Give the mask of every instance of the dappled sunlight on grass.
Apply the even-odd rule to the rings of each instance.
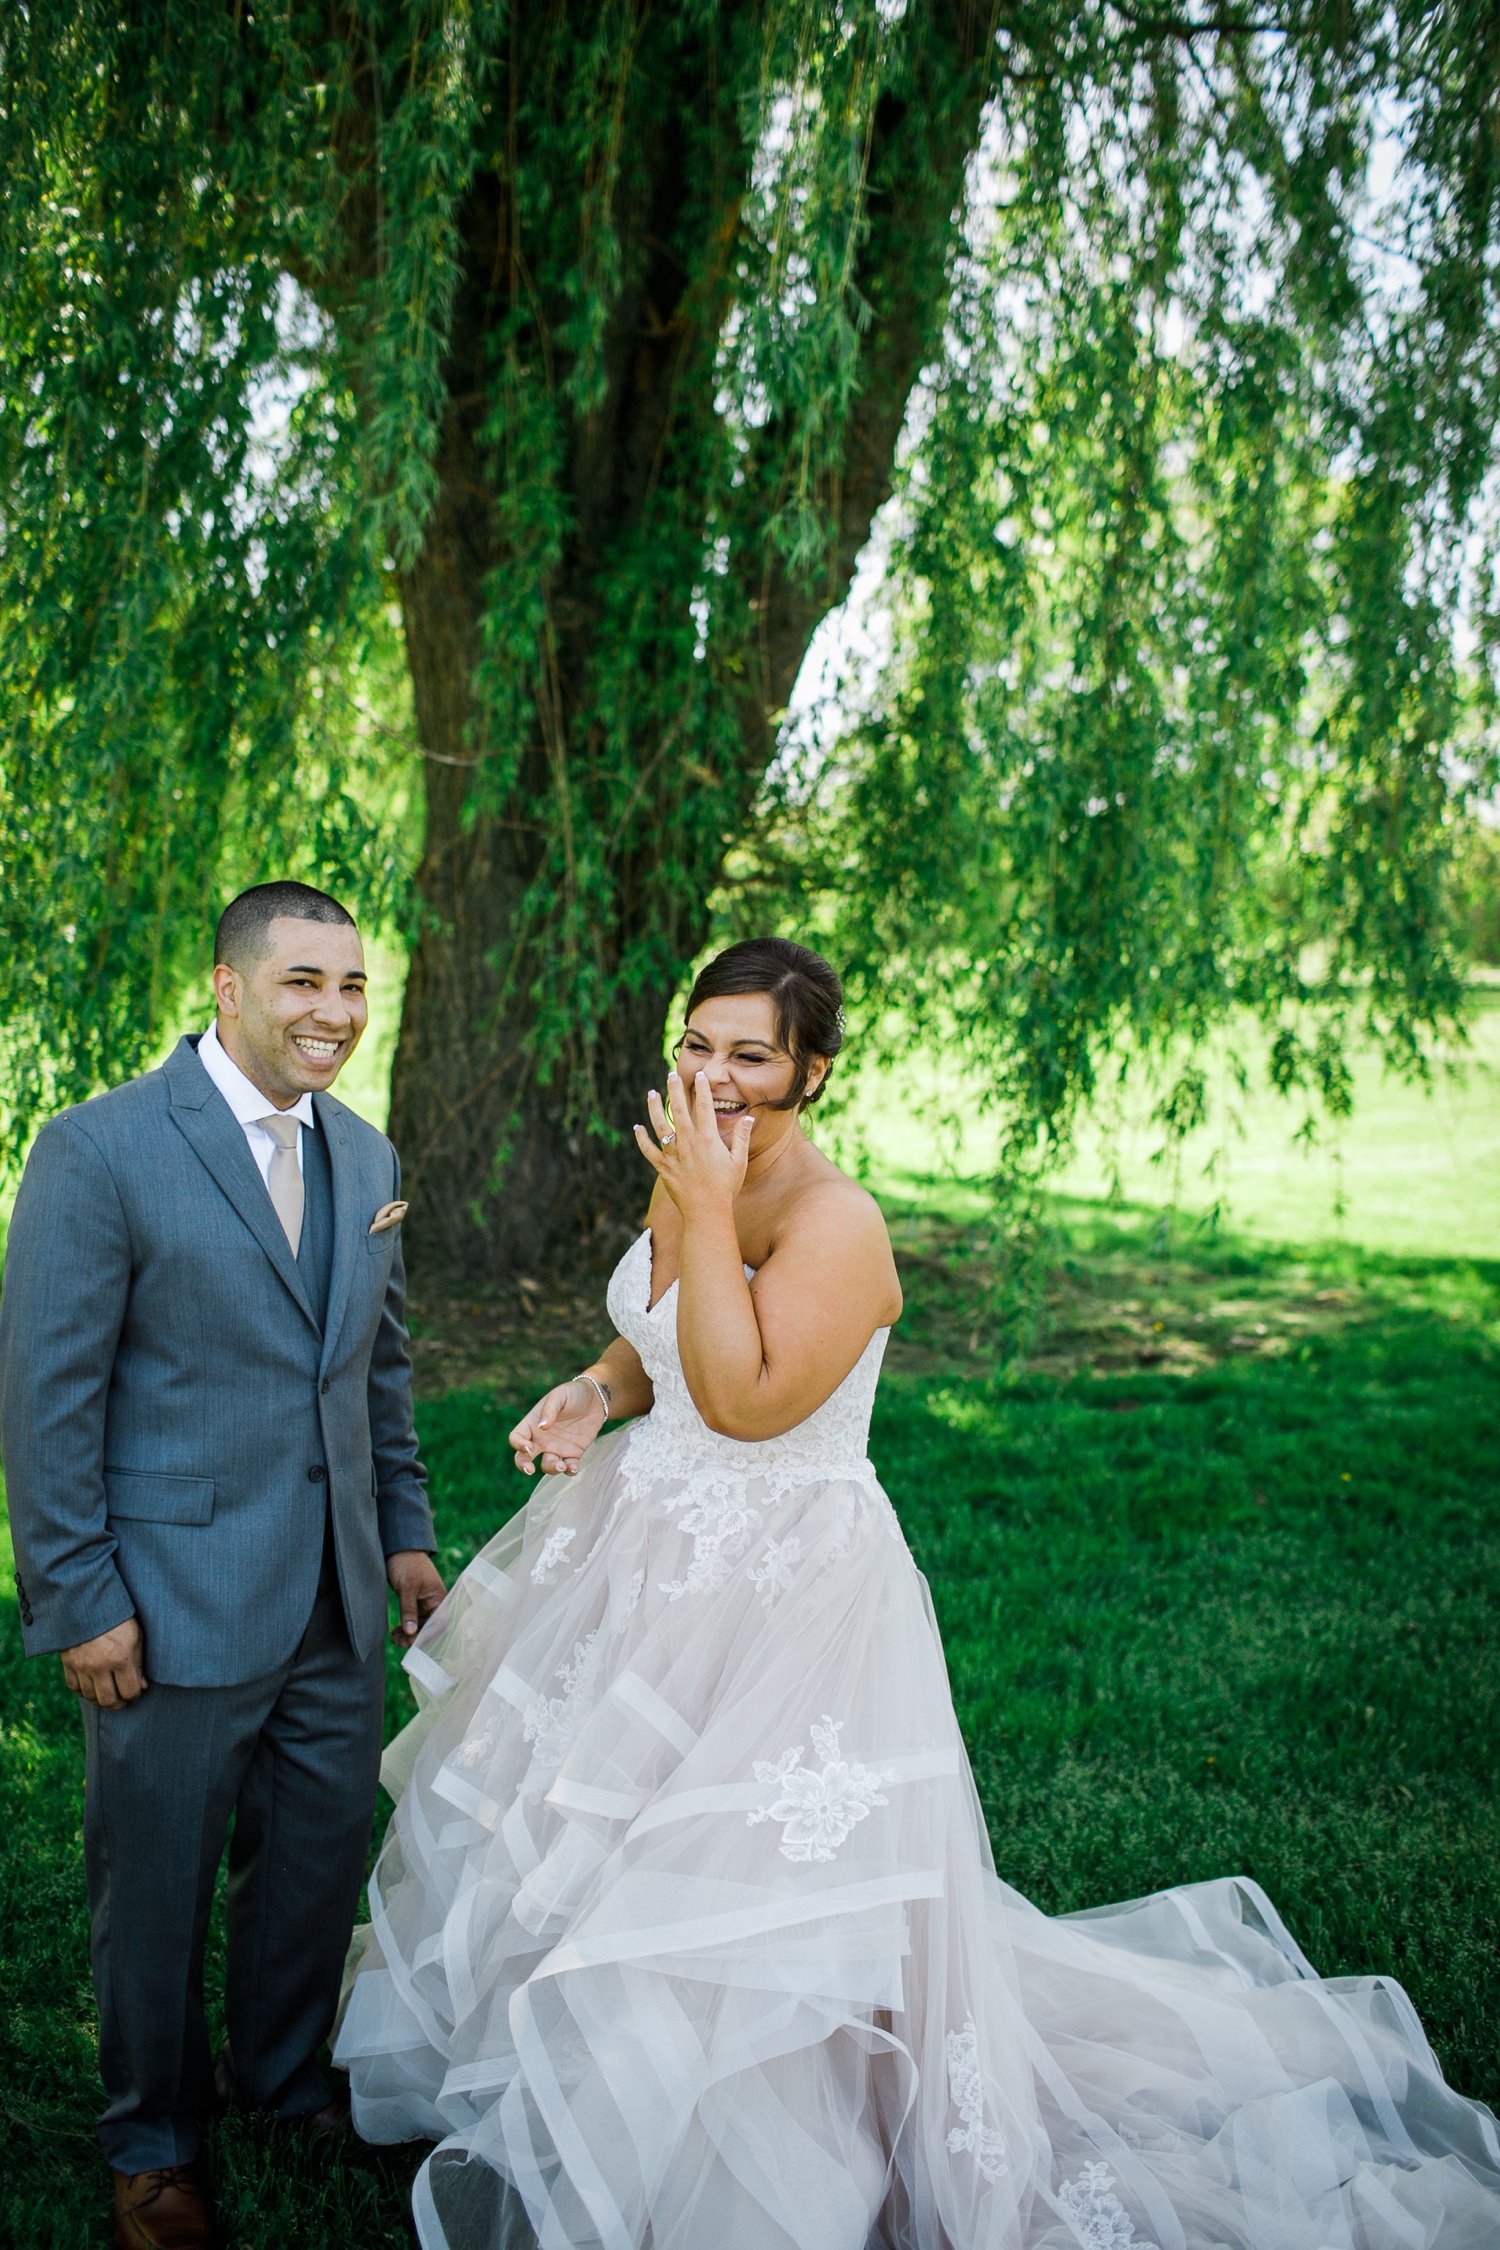
[[[1033,1372],[1117,1372],[1137,1368],[1191,1375],[1233,1358],[1295,1358],[1309,1338],[1341,1332],[1371,1320],[1443,1321],[1500,1340],[1500,1260],[1400,1257],[1343,1243],[1313,1249],[1241,1238],[1153,1209],[1052,1198],[1030,1264],[1022,1267],[987,1213],[970,1211],[964,1198],[933,1197],[927,1208],[909,1204],[891,1209],[892,1235],[910,1302],[892,1349],[892,1364],[936,1370],[949,1362],[969,1372],[1003,1364],[1018,1379],[1017,1354]]]

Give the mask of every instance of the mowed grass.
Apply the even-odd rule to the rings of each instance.
[[[1001,1875],[1053,1912],[1237,1871],[1261,1881],[1324,1974],[1391,1973],[1409,1990],[1454,2084],[1500,2100],[1500,1970],[1493,1939],[1500,1822],[1492,1779],[1500,1727],[1500,1264],[1477,1257],[1393,1255],[1347,1241],[1309,1250],[1168,1221],[1160,1210],[1058,1201],[1047,1294],[1027,1362],[1007,1365],[996,1315],[1006,1290],[973,1195],[923,1180],[891,1213],[909,1301],[878,1403],[871,1448],[932,1589]],[[25,1664],[13,1618],[1,1636],[4,1992],[0,2071],[11,2141],[0,2191],[0,2240],[20,2250],[81,2250],[107,2239],[81,1864],[80,1728],[54,1663]],[[504,1433],[544,1379],[598,1343],[599,1321],[571,1307],[562,1320],[523,1322],[478,1353],[453,1342],[464,1308],[427,1308],[420,1421],[448,1570],[459,1566],[526,1495],[504,1451]],[[210,2143],[228,2250],[360,2250],[404,2242],[413,2149],[331,2168],[242,2118],[215,2127]],[[391,1725],[410,1707],[393,1664]]]
[[[1435,1055],[1426,1087],[1389,1071],[1367,1038],[1351,1044],[1354,1115],[1343,1123],[1309,1111],[1303,1097],[1278,1095],[1266,1080],[1266,1035],[1250,1022],[1218,1035],[1195,1060],[1204,1072],[1208,1112],[1205,1122],[1174,1148],[1151,1113],[1159,1094],[1139,1071],[1116,1098],[1102,1096],[1081,1119],[1074,1153],[1053,1184],[1058,1194],[1092,1207],[1114,1196],[1175,1219],[1214,1221],[1242,1240],[1268,1245],[1351,1243],[1399,1257],[1500,1257],[1500,981],[1474,986],[1467,1039]],[[937,1047],[886,1072],[854,1070],[828,1135],[840,1156],[856,1160],[882,1198],[959,1200],[978,1211],[998,1155],[1000,1126],[983,1101],[983,1086],[953,1051]],[[1242,1090],[1231,1063],[1236,1056],[1248,1074]]]

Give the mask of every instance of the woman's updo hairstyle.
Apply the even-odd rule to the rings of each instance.
[[[687,1016],[708,999],[761,992],[772,998],[777,1038],[792,1060],[795,1075],[787,1095],[768,1108],[797,1111],[820,1098],[843,1042],[844,1021],[840,980],[828,962],[808,948],[783,938],[767,937],[738,941],[714,957],[700,972],[687,999]],[[830,1065],[816,1090],[808,1092],[809,1067],[818,1058]]]

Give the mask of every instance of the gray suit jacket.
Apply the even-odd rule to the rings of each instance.
[[[11,1223],[0,1317],[0,1426],[27,1651],[59,1651],[138,1615],[144,1628],[146,1677],[178,1685],[230,1685],[271,1672],[292,1656],[313,1606],[330,1506],[342,1595],[353,1648],[366,1655],[386,1626],[385,1554],[435,1545],[412,1421],[399,1227],[371,1236],[371,1219],[400,1189],[396,1155],[386,1138],[326,1094],[313,1097],[333,1174],[334,1244],[326,1322],[322,1332],[244,1133],[184,1038],[161,1069],[57,1116],[32,1148]]]

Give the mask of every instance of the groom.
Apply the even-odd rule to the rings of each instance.
[[[394,1640],[406,1646],[443,1595],[411,1412],[396,1158],[389,1142],[328,1094],[366,1024],[365,967],[355,922],[333,898],[299,883],[276,881],[236,897],[217,925],[214,1028],[181,1041],[162,1068],[56,1117],[36,1139],[14,1209],[0,1312],[0,1424],[27,1652],[56,1654],[82,1708],[86,1747],[85,1850],[105,2108],[99,2135],[114,2176],[115,2241],[129,2250],[199,2250],[211,2228],[195,2160],[216,2089],[202,1994],[203,1937],[229,1826],[227,2040],[218,2068],[218,2091],[305,2130],[338,2132],[344,2114],[320,2065],[368,1851],[380,1751],[387,1582],[400,1605]]]

